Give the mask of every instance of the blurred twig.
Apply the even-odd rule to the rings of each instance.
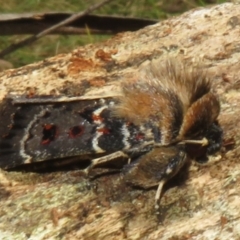
[[[2,58],[6,55],[24,46],[32,43],[38,39],[46,35],[60,27],[64,26],[92,12],[106,4],[114,0],[104,0],[103,2],[91,6],[82,12],[71,15],[70,17],[50,27],[37,34],[23,40],[17,43],[12,44],[8,47],[4,49],[4,50],[0,52],[0,58]]]
[[[66,34],[68,35],[81,34],[85,35],[90,33],[91,35],[96,34],[106,35],[115,34],[120,32],[131,31],[135,31],[145,27],[149,25],[157,23],[159,20],[141,18],[122,16],[101,15],[95,14],[89,14],[77,19],[73,21],[65,26],[62,26],[49,33],[52,34]],[[0,14],[0,36],[7,35],[11,35],[28,34],[32,35],[37,34],[42,31],[68,18],[75,13],[63,12],[41,12],[37,13],[35,12],[33,13],[22,13]]]

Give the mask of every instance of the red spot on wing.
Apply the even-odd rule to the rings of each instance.
[[[70,127],[69,136],[70,138],[74,138],[78,137],[82,135],[84,130],[82,126],[75,126],[71,128]]]
[[[144,138],[144,134],[140,133],[136,135],[136,139],[139,140],[143,140]]]
[[[42,135],[43,133],[42,140],[41,144],[46,145],[55,140],[58,134],[58,129],[56,125],[52,124],[44,124],[43,126]]]
[[[101,128],[96,130],[99,132],[102,132],[104,134],[110,134],[110,130],[106,128]]]
[[[54,128],[54,125],[52,124],[45,124],[44,127],[45,130],[50,130]]]
[[[93,121],[103,121],[103,118],[101,116],[93,114],[92,117]]]

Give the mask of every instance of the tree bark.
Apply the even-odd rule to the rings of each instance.
[[[50,95],[48,94],[75,96],[90,98],[95,95],[108,96],[117,93],[119,84],[126,79],[135,78],[138,74],[139,66],[150,59],[180,56],[184,59],[202,63],[203,69],[208,71],[214,82],[214,88],[220,97],[221,105],[220,123],[224,131],[225,144],[221,153],[206,165],[192,164],[186,181],[182,184],[168,189],[164,194],[161,201],[161,216],[156,216],[154,209],[154,197],[156,189],[148,190],[134,189],[124,184],[124,179],[118,174],[100,177],[93,181],[85,178],[81,170],[46,173],[0,172],[1,195],[0,208],[0,235],[8,239],[136,239],[237,239],[240,235],[240,165],[239,161],[240,151],[239,117],[240,113],[239,100],[240,60],[240,5],[227,3],[209,8],[201,8],[190,11],[180,16],[149,26],[138,31],[119,34],[105,42],[78,48],[71,53],[58,55],[40,62],[28,65],[21,68],[8,70],[2,73],[0,77],[0,102],[7,94],[26,95],[32,94],[41,95]]]

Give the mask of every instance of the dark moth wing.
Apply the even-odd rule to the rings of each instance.
[[[116,101],[110,98],[105,99],[70,101],[59,102],[57,98],[49,99],[49,103],[44,97],[38,98],[33,99],[26,99],[20,103],[11,98],[6,98],[2,103],[0,107],[0,117],[1,121],[0,130],[0,168],[9,169],[24,164],[56,159],[60,161],[65,158],[73,157],[77,157],[79,161],[98,157],[98,155],[104,155],[113,153],[117,151],[140,145],[144,140],[144,134],[139,127],[129,123],[125,123],[124,119],[117,118],[111,115],[111,111]]]
[[[91,153],[91,142],[92,134],[95,126],[83,118],[79,112],[83,106],[81,102],[77,102],[49,104],[12,104],[12,99],[6,99],[2,104],[0,110],[1,125],[0,128],[0,167],[5,168],[11,168],[26,163],[51,159],[60,158],[82,154],[82,155]]]

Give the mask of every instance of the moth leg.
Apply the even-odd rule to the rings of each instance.
[[[127,164],[131,164],[131,159],[129,156],[132,153],[136,151],[139,152],[144,152],[149,151],[148,147],[152,147],[153,143],[153,141],[150,141],[146,143],[142,145],[142,146],[135,149],[136,148],[132,148],[130,152],[129,150],[129,155],[128,154],[123,152],[124,151],[117,151],[108,155],[101,157],[93,159],[92,158],[91,164],[83,171],[88,175],[90,171],[90,170],[96,166],[110,161],[119,158],[127,158],[128,160]]]
[[[158,188],[155,195],[155,209],[159,209],[159,204],[160,200],[163,187],[166,181],[164,180],[163,180],[159,182]]]
[[[128,155],[121,151],[118,151],[113,153],[102,157],[96,158],[91,161],[91,164],[83,171],[88,175],[90,171],[90,170],[98,165],[100,165],[100,164],[108,162],[114,159],[121,158],[128,158],[128,161],[130,161]]]
[[[203,138],[200,140],[190,140],[192,139],[188,140],[184,140],[178,144],[184,143],[183,144],[187,143],[188,144],[195,144],[203,146],[207,146],[209,143],[208,139],[204,137],[205,138]]]

